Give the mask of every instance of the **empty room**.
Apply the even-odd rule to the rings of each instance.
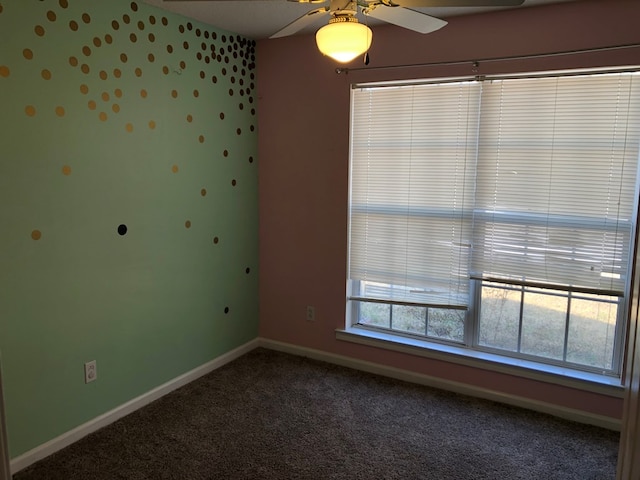
[[[637,236],[640,143],[640,0],[436,0],[299,2],[283,0],[0,0],[0,480],[145,478],[216,479],[499,479],[640,479],[640,451]]]

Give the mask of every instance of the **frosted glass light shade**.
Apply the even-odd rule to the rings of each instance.
[[[347,63],[368,50],[372,41],[372,31],[368,26],[358,23],[356,19],[352,17],[342,18],[339,17],[332,19],[329,24],[319,29],[316,34],[316,42],[320,52],[341,63]]]

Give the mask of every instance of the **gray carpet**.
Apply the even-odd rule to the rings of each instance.
[[[537,413],[381,377],[265,349],[257,349],[244,356],[18,473],[14,480],[135,479],[288,479],[305,480],[341,479],[526,480],[614,480],[619,433],[574,423]]]

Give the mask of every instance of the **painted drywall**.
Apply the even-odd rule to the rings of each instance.
[[[640,49],[624,49],[568,56],[545,56],[550,53],[640,43],[640,2],[633,0],[588,0],[451,18],[449,25],[432,34],[422,35],[392,26],[375,26],[369,66],[358,59],[347,66],[350,70],[341,74],[334,72],[338,65],[317,52],[313,36],[258,41],[259,110],[260,200],[260,335],[265,338],[386,365],[495,391],[617,419],[621,418],[622,400],[616,397],[590,393],[492,372],[336,340],[335,329],[344,328],[347,264],[347,220],[349,161],[349,99],[351,83],[409,78],[431,78],[630,64],[640,64]],[[540,58],[499,62],[482,60],[490,58],[542,54]],[[306,305],[315,305],[317,318],[314,323],[305,320]],[[421,63],[462,61],[462,63],[418,68]],[[471,60],[481,60],[476,67]]]
[[[0,330],[10,454],[13,458],[258,336],[258,293],[257,120],[255,93],[255,43],[134,1],[112,0],[106,2],[67,0],[6,0],[0,2]],[[96,359],[98,380],[85,385],[83,364]]]

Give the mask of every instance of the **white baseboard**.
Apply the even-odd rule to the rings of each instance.
[[[11,460],[10,465],[12,475],[34,463],[68,446],[95,431],[110,424],[173,391],[215,370],[254,349],[260,345],[259,339],[256,338],[210,361],[157,387],[150,391],[53,439]]]
[[[266,348],[306,357],[363,371],[423,385],[498,402],[548,414],[576,422],[597,426],[611,430],[620,431],[621,427],[620,419],[595,414],[579,410],[487,389],[417,373],[366,361],[272,340],[260,338],[260,346]]]
[[[604,416],[486,389],[383,365],[327,352],[262,338],[256,338],[233,350],[222,355],[207,363],[173,379],[168,382],[33,449],[11,460],[11,473],[14,474],[34,463],[68,446],[95,431],[110,424],[173,391],[217,369],[256,348],[261,347],[323,361],[371,373],[467,395],[499,402],[549,414],[577,422],[593,425],[617,431],[622,427],[619,419]]]

